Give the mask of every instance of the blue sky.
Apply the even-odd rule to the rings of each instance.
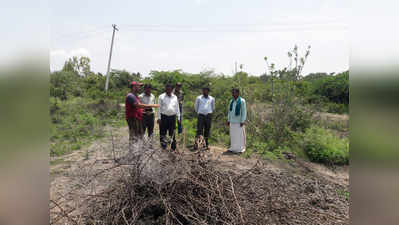
[[[104,74],[106,70],[112,31],[111,24],[116,23],[120,29],[116,34],[111,68],[124,69],[133,72],[140,72],[146,75],[152,70],[167,70],[182,69],[183,71],[195,73],[208,69],[212,69],[219,73],[231,74],[234,69],[234,61],[244,65],[244,70],[257,76],[265,71],[264,55],[278,66],[284,66],[288,64],[287,51],[296,44],[303,50],[310,44],[312,48],[308,63],[305,67],[304,73],[315,72],[339,72],[349,68],[349,54],[348,17],[351,9],[348,1],[312,0],[295,1],[281,0],[266,1],[262,0],[243,1],[233,0],[171,0],[125,1],[81,1],[72,0],[68,1],[50,1],[50,69],[55,70],[60,69],[67,58],[77,54],[91,57],[93,70]]]

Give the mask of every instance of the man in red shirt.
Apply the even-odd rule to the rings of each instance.
[[[139,92],[142,84],[138,82],[133,81],[131,84],[131,92],[128,93],[125,100],[125,113],[126,119],[129,129],[129,147],[133,140],[143,137],[144,133],[142,117],[144,109],[149,108],[157,108],[160,106],[157,104],[142,104],[138,96],[138,92]]]

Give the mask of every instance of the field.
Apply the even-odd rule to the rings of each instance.
[[[198,154],[188,149],[181,149],[179,155],[163,152],[157,147],[151,148],[144,144],[137,148],[137,155],[131,155],[127,149],[128,141],[126,128],[111,130],[112,136],[98,140],[89,147],[64,156],[54,158],[51,167],[51,224],[96,224],[121,224],[125,221],[121,214],[125,213],[126,219],[130,224],[157,224],[170,220],[171,224],[179,224],[174,217],[180,217],[179,221],[185,221],[183,214],[190,218],[203,219],[204,223],[217,223],[217,219],[211,216],[220,217],[219,221],[244,224],[268,224],[273,222],[279,224],[349,224],[349,178],[347,166],[333,168],[308,162],[302,159],[266,159],[254,154],[247,158],[225,153],[225,148],[212,146],[209,152],[200,159]],[[205,209],[214,210],[226,206],[226,210],[209,215],[200,213]],[[202,199],[200,192],[207,193],[208,191],[213,200],[207,203]],[[173,202],[177,192],[181,195],[191,193],[189,199],[181,197],[180,202]],[[182,209],[189,206],[191,202],[198,202],[194,210],[182,213]],[[231,202],[231,187],[238,198],[236,202]],[[237,201],[242,209],[243,220],[238,216]],[[166,202],[159,201],[164,197]],[[228,212],[236,214],[232,217]],[[215,188],[220,184],[220,190]],[[138,192],[144,188],[145,192]],[[229,176],[232,181],[226,180]],[[136,218],[131,214],[136,213]],[[226,202],[222,204],[223,198]]]
[[[62,71],[52,72],[50,89],[51,143],[50,155],[51,195],[51,224],[349,224],[349,177],[348,173],[349,157],[349,75],[348,71],[337,74],[320,73],[303,76],[299,68],[286,68],[279,71],[269,67],[270,74],[254,76],[242,71],[230,76],[207,71],[196,74],[189,74],[182,71],[152,71],[149,77],[143,77],[138,73],[116,70],[111,72],[110,89],[106,94],[103,90],[105,79],[103,75],[86,70],[81,74],[73,63],[79,60],[69,60]],[[162,93],[164,84],[182,82],[185,95],[183,124],[184,132],[178,136],[178,155],[160,150],[157,130],[153,140],[146,140],[135,145],[133,151],[128,151],[127,142],[128,133],[124,116],[124,97],[129,91],[128,84],[133,80],[149,83],[154,87],[153,94],[157,96]],[[229,135],[226,123],[228,102],[231,98],[231,87],[240,88],[242,97],[247,101],[248,115],[246,123],[247,141],[247,151],[241,155],[226,154],[226,150],[229,145]],[[194,100],[204,86],[209,86],[217,102],[213,118],[210,142],[211,150],[200,155],[192,149],[196,127],[196,115],[193,108]]]

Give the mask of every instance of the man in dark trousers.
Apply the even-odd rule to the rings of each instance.
[[[143,118],[144,134],[147,129],[148,135],[148,137],[152,137],[154,126],[154,120],[155,122],[154,115],[154,109],[152,108],[146,108],[145,110],[144,108]],[[152,89],[152,85],[150,84],[145,84],[144,87],[144,93],[140,94],[139,97],[142,103],[147,104],[155,104],[155,96],[151,93]]]
[[[177,82],[174,91],[173,89],[173,94],[175,94],[178,99],[179,103],[180,117],[179,119],[182,121],[183,116],[183,112],[182,108],[184,99],[184,92],[181,90],[182,84],[183,83]],[[181,134],[182,132],[182,123],[179,123],[178,126],[178,133]]]
[[[209,145],[208,140],[210,132],[211,125],[212,115],[215,109],[215,99],[211,96],[209,95],[209,91],[210,91],[209,87],[204,87],[202,90],[203,94],[197,97],[194,106],[196,111],[198,115],[197,126],[197,132],[196,134],[198,138],[201,134],[204,137],[206,145],[206,149],[209,149]]]
[[[160,137],[161,147],[166,150],[167,144],[165,137],[167,132],[172,139],[171,149],[176,151],[176,140],[175,136],[176,122],[177,119],[179,124],[181,123],[180,114],[179,104],[178,99],[172,92],[172,85],[168,84],[165,87],[165,93],[161,94],[158,99],[158,103],[160,107],[158,111],[158,119],[157,121],[160,127]]]
[[[126,119],[129,129],[129,149],[132,143],[132,142],[143,137],[144,132],[142,118],[143,113],[143,109],[154,108],[158,108],[160,105],[152,104],[142,104],[140,100],[137,96],[141,86],[141,83],[133,81],[130,86],[131,86],[131,91],[127,95],[125,99],[125,115]]]

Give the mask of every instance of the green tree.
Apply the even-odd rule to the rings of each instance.
[[[68,59],[64,64],[62,71],[66,71],[73,72],[79,75],[83,76],[87,76],[91,73],[90,68],[90,59],[87,57],[83,56],[79,58],[77,56],[73,56],[73,57]]]

